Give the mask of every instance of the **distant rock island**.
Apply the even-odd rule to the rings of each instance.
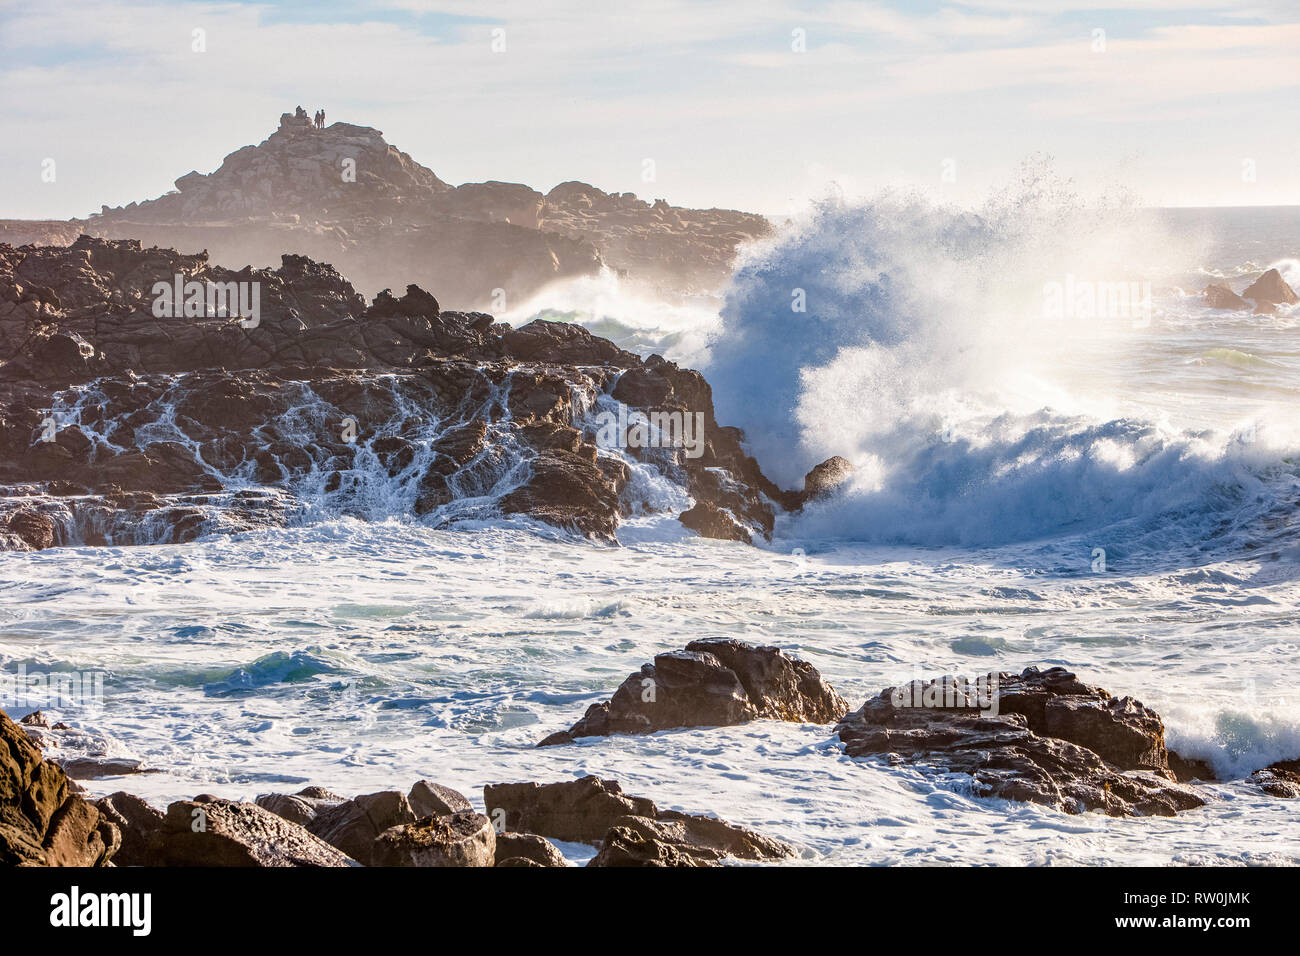
[[[12,244],[68,245],[82,233],[103,238],[130,238],[191,254],[207,251],[212,264],[230,268],[277,267],[286,252],[332,263],[357,289],[373,294],[413,282],[437,290],[442,301],[455,309],[511,308],[556,279],[595,274],[606,266],[669,295],[712,292],[727,280],[738,246],[771,231],[763,216],[728,210],[696,210],[643,201],[631,193],[607,193],[583,182],[564,182],[545,194],[522,184],[495,181],[452,186],[386,140],[378,129],[339,122],[320,128],[304,117],[285,112],[278,128],[262,143],[236,150],[211,174],[190,171],[176,180],[176,191],[72,221],[0,221],[0,241]]]

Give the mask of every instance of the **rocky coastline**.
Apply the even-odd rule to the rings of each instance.
[[[650,797],[626,794],[616,781],[588,774],[575,779],[487,783],[480,813],[464,794],[432,781],[348,798],[317,785],[240,802],[203,793],[160,809],[123,790],[94,799],[69,771],[76,758],[60,757],[57,737],[39,711],[16,722],[0,711],[0,866],[459,867],[561,867],[569,864],[559,842],[596,867],[709,867],[728,863],[797,861],[809,857],[801,848],[706,813],[661,810]],[[947,677],[884,689],[853,712],[812,666],[773,649],[718,638],[662,655],[633,677],[642,693],[630,708],[622,687],[611,704],[597,705],[559,743],[594,734],[647,732],[677,727],[723,726],[767,719],[823,725],[838,738],[847,760],[860,764],[862,786],[871,786],[871,771],[906,764],[946,777],[963,776],[971,796],[1037,803],[1070,814],[1100,812],[1116,818],[1189,815],[1215,797],[1205,786],[1216,778],[1207,764],[1181,757],[1166,746],[1161,717],[1130,696],[1117,698],[1060,667],[989,675],[976,696]],[[1274,798],[1300,799],[1296,760],[1258,770],[1249,781]],[[125,771],[111,763],[85,775],[102,781]]]
[[[484,313],[443,311],[434,296],[411,283],[399,297],[385,290],[368,303],[332,266],[287,254],[278,270],[225,270],[199,255],[83,236],[67,247],[0,247],[0,551],[78,545],[176,543],[211,534],[292,524],[310,509],[365,518],[405,514],[440,528],[467,518],[518,515],[595,540],[614,543],[621,518],[664,507],[647,498],[633,473],[638,467],[666,477],[681,489],[680,522],[703,536],[742,541],[770,536],[776,514],[826,492],[828,472],[842,480],[847,470],[819,465],[801,490],[780,490],[744,451],[742,433],[715,420],[710,386],[700,374],[657,356],[642,359],[574,325],[538,320],[516,329]],[[599,441],[602,422],[616,411],[626,420],[695,424],[693,448],[682,442]],[[210,288],[253,290],[257,316],[187,300]]]

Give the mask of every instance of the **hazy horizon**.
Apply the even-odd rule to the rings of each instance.
[[[461,0],[389,0],[283,4],[67,0],[32,8],[0,0],[0,115],[11,134],[0,147],[0,218],[64,219],[162,195],[187,171],[211,172],[233,150],[266,139],[284,110],[325,108],[328,121],[370,126],[451,184],[503,179],[545,190],[570,179],[686,206],[746,209],[780,217],[831,188],[862,196],[887,188],[917,190],[954,205],[976,205],[1030,157],[1051,155],[1055,171],[1089,193],[1128,191],[1142,204],[1161,207],[1293,205],[1300,201],[1296,178],[1300,136],[1288,118],[1300,76],[1293,50],[1300,39],[1300,15],[1280,3],[1178,2],[1077,0],[1048,15],[1018,0],[899,3],[764,3],[740,17],[723,6],[668,0],[618,12],[588,10],[581,3],[480,5]],[[46,159],[56,161],[56,181],[41,180]],[[654,180],[643,179],[646,160],[653,160]]]

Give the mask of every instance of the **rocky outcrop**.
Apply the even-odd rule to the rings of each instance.
[[[563,867],[568,865],[565,859],[558,849],[543,837],[528,833],[502,832],[495,835],[495,866],[521,866],[534,865],[544,867]]]
[[[1031,667],[1020,674],[992,674],[982,688],[948,679],[886,689],[840,722],[836,729],[850,757],[878,755],[935,769],[969,774],[973,795],[1042,803],[1072,813],[1099,809],[1112,816],[1169,815],[1203,805],[1205,801],[1190,788],[1177,784],[1169,767],[1163,724],[1158,715],[1131,697],[1114,698],[1103,689],[1082,683],[1073,674],[1058,666],[1043,672]]]
[[[46,759],[24,729],[0,710],[0,866],[102,866],[110,862],[120,845],[121,834],[114,822],[76,792],[76,787],[56,764]]]
[[[577,780],[546,784],[531,782],[486,785],[484,789],[484,800],[488,816],[501,821],[503,832],[526,832],[564,841],[591,843],[600,840],[617,819],[630,815],[656,817],[658,812],[652,800],[625,795],[617,782],[592,776],[586,776]]]
[[[1283,279],[1277,269],[1269,269],[1242,292],[1242,297],[1252,300],[1255,304],[1255,311],[1271,313],[1276,311],[1276,305],[1290,305],[1300,301],[1296,294]]]
[[[730,639],[719,638],[692,642],[683,650],[661,654],[626,679],[609,701],[593,705],[571,729],[548,736],[538,746],[570,743],[577,737],[648,733],[675,728],[703,726],[727,726],[758,719],[784,720],[801,723],[832,723],[844,715],[848,706],[810,663],[789,657],[777,647],[759,647]]]
[[[743,451],[740,433],[716,422],[710,387],[699,374],[654,355],[644,361],[577,326],[541,320],[514,330],[483,314],[446,311],[433,295],[411,284],[400,297],[384,292],[369,305],[332,267],[288,254],[277,271],[216,268],[207,257],[84,237],[68,248],[0,247],[0,548],[27,550],[55,545],[176,543],[207,534],[283,525],[305,510],[387,519],[368,510],[379,497],[436,526],[518,513],[589,537],[612,542],[622,517],[654,508],[628,479],[634,463],[657,470],[695,499],[695,507],[727,513],[727,527],[702,526],[700,532],[745,540],[770,535],[778,509],[790,503]],[[645,447],[607,431],[596,407],[628,416],[669,416],[701,422],[697,446]],[[257,315],[241,318],[204,299],[209,286],[257,292]],[[165,305],[181,309],[195,288],[194,314],[175,316]],[[388,495],[373,495],[376,481],[388,485]]]
[[[1300,759],[1287,761],[1280,761],[1253,773],[1250,779],[1265,793],[1278,798],[1289,799],[1300,798]]]
[[[438,291],[448,303],[463,309],[485,308],[503,294],[518,303],[557,279],[596,274],[604,267],[675,293],[715,292],[726,282],[739,245],[771,232],[764,217],[721,209],[695,210],[642,201],[630,193],[608,193],[584,183],[562,183],[545,195],[522,184],[493,181],[452,187],[370,127],[336,122],[321,130],[287,113],[265,141],[233,151],[213,173],[187,172],[175,181],[176,189],[161,197],[103,210],[87,219],[68,222],[0,221],[0,243],[68,244],[82,233],[210,254],[213,262],[232,268],[273,266],[286,251],[332,262],[367,294],[413,281]]]
[[[522,831],[559,840],[602,844],[602,850],[589,866],[663,865],[713,865],[726,857],[757,861],[781,859],[793,855],[794,847],[713,817],[657,809],[653,801],[624,794],[617,782],[589,776],[575,780],[549,784],[525,783],[487,785],[483,792],[489,816],[504,822],[503,835]]]
[[[1251,309],[1251,303],[1236,293],[1232,291],[1225,281],[1211,284],[1204,289],[1203,296],[1206,305],[1214,309],[1233,310],[1247,310]]]
[[[1216,309],[1243,310],[1252,309],[1257,314],[1273,314],[1278,306],[1295,304],[1300,299],[1284,280],[1277,269],[1269,269],[1253,282],[1238,296],[1225,281],[1213,283],[1204,289],[1203,298],[1207,305]]]

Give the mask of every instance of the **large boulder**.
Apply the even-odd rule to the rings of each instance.
[[[1209,284],[1203,291],[1203,297],[1205,302],[1210,308],[1228,310],[1249,310],[1252,306],[1243,297],[1232,291],[1225,281]]]
[[[74,785],[60,767],[43,757],[41,751],[30,739],[25,729],[0,712],[0,866],[102,866],[109,862],[120,845],[121,835],[114,823],[74,791]]]
[[[405,795],[397,791],[383,791],[357,797],[340,804],[321,808],[306,827],[308,831],[364,865],[374,865],[375,838],[391,828],[415,822],[418,818]]]
[[[313,822],[322,810],[346,802],[346,798],[319,787],[310,786],[294,794],[275,793],[260,795],[255,798],[254,803],[300,826],[307,827]]]
[[[159,832],[157,863],[164,866],[268,867],[341,867],[358,865],[356,861],[305,829],[257,805],[205,797],[189,801],[178,801],[168,807]]]
[[[414,823],[398,825],[387,830],[376,839],[373,851],[374,865],[401,867],[490,867],[495,865],[495,831],[487,816],[470,811],[461,811],[454,814],[424,818]]]
[[[1264,792],[1272,796],[1285,799],[1293,799],[1300,798],[1300,759],[1295,760],[1279,761],[1253,773],[1250,779]]]
[[[1191,788],[1177,784],[1169,768],[1163,725],[1157,714],[1130,697],[1115,699],[1106,691],[1083,683],[1060,666],[1044,671],[1031,667],[1020,674],[988,675],[982,687],[946,679],[916,682],[901,688],[888,687],[838,724],[836,730],[850,757],[877,755],[915,763],[932,769],[970,774],[974,795],[1042,803],[1072,813],[1099,809],[1113,816],[1170,815],[1204,805],[1205,800]]]
[[[547,736],[539,745],[563,744],[584,736],[649,733],[666,729],[701,726],[728,726],[761,718],[806,723],[831,723],[841,718],[848,709],[845,702],[808,662],[792,658],[776,647],[759,647],[732,639],[720,638],[692,642],[683,650],[661,654],[626,679],[609,701],[592,705],[572,729]]]
[[[116,825],[121,835],[121,846],[112,859],[115,866],[148,866],[157,864],[158,843],[161,836],[164,814],[139,797],[122,791],[118,791],[97,801],[95,805],[103,817]]]
[[[487,785],[484,789],[484,800],[488,815],[500,823],[503,832],[526,832],[564,841],[591,843],[600,840],[616,820],[628,815],[656,817],[658,812],[652,800],[625,795],[617,782],[588,775],[576,780],[547,784],[532,782]]]

